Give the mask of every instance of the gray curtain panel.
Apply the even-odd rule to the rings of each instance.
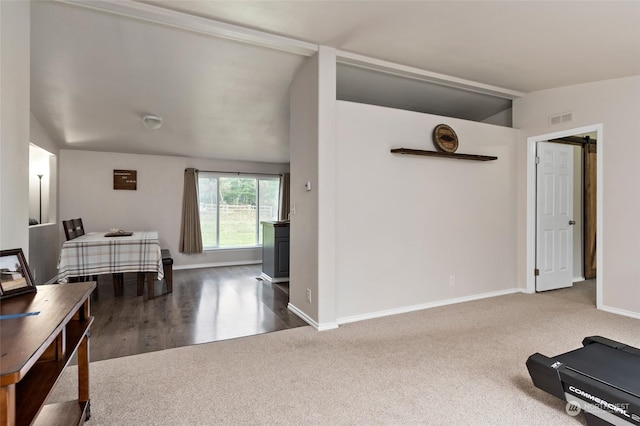
[[[184,184],[180,246],[180,252],[185,253],[202,253],[203,249],[200,220],[199,212],[198,189],[198,171],[193,168],[186,168],[184,175]]]
[[[279,220],[289,220],[290,204],[290,173],[284,173],[280,175],[280,188],[279,211]]]

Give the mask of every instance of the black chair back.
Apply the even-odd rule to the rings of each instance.
[[[73,239],[77,237],[74,224],[73,225],[73,220],[66,220],[62,222],[66,238],[67,241]]]
[[[84,235],[85,233],[82,220],[81,218],[76,218],[78,219],[73,219],[73,224],[75,228],[76,233],[76,237],[79,236]]]
[[[67,220],[62,222],[66,237],[67,241],[73,239],[77,237],[85,234],[83,225],[82,220],[83,219],[80,218],[76,219]]]

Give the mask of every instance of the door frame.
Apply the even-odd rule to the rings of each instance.
[[[535,162],[537,142],[585,133],[596,132],[598,147],[597,151],[596,206],[596,232],[596,266],[597,270],[596,281],[596,307],[601,310],[602,302],[603,278],[604,274],[603,267],[603,238],[604,234],[603,225],[603,160],[603,144],[604,140],[603,123],[595,124],[531,137],[527,137],[527,197],[526,201],[527,223],[526,246],[526,293],[535,293],[535,273],[534,275],[536,252],[536,166]]]

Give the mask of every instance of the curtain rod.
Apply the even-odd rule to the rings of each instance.
[[[239,172],[217,171],[211,170],[204,170],[194,169],[197,173],[201,172],[210,173],[226,174],[235,175],[242,175],[263,176],[281,176],[284,174],[282,173],[275,173],[271,174],[265,173]],[[188,171],[186,167],[185,172]]]

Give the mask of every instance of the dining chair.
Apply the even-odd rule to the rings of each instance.
[[[76,232],[76,236],[80,236],[85,234],[85,233],[82,220],[81,218],[77,218],[72,220],[73,224],[74,227]]]
[[[76,218],[78,219],[73,219],[62,221],[65,234],[67,241],[74,239],[80,236],[85,234],[83,223],[81,218]],[[92,276],[74,277],[70,278],[70,282],[91,281],[97,282],[98,278],[97,274]],[[97,286],[96,289],[97,292]]]
[[[62,222],[66,238],[67,241],[71,240],[77,237],[78,236],[77,234],[75,225],[73,220],[66,220]]]

